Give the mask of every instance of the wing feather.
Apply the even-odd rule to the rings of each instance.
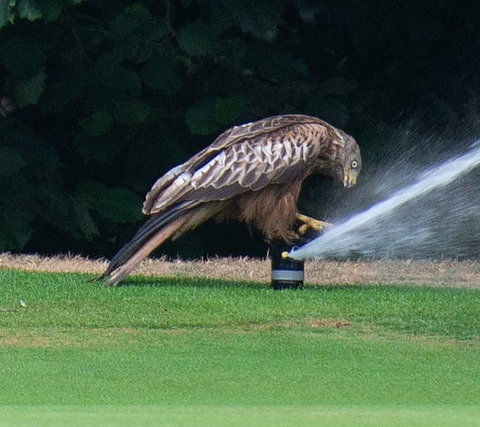
[[[309,159],[317,154],[318,145],[307,139],[304,133],[297,131],[304,125],[318,125],[319,132],[323,131],[326,137],[328,124],[316,118],[302,115],[277,116],[229,129],[221,135],[210,145],[183,164],[172,169],[157,181],[147,195],[143,210],[146,215],[160,212],[169,206],[185,200],[197,200],[201,202],[227,199],[247,191],[256,191],[270,184],[286,183],[294,179],[303,178]]]

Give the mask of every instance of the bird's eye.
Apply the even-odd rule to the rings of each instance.
[[[354,159],[351,163],[351,168],[357,168],[358,166],[358,162],[355,160]]]

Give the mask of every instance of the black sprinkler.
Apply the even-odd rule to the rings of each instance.
[[[304,281],[304,261],[299,261],[288,257],[288,252],[296,247],[283,244],[271,243],[270,247],[271,253],[271,281],[273,289],[277,290],[290,289],[297,289],[303,287]]]

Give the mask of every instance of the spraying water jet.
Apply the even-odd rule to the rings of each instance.
[[[416,182],[396,192],[388,198],[376,204],[364,211],[329,229],[322,235],[297,249],[289,251],[288,256],[295,260],[301,261],[311,258],[326,258],[332,256],[343,257],[354,251],[358,254],[367,254],[370,250],[368,245],[372,234],[375,234],[376,242],[382,237],[382,230],[374,227],[378,221],[389,217],[399,208],[404,206],[411,202],[422,198],[436,189],[447,186],[460,177],[472,171],[480,162],[480,143],[476,142],[463,154],[446,161],[440,165],[428,170],[419,176]],[[417,220],[416,227],[417,234],[414,239],[409,236],[403,236],[407,243],[417,244],[419,240],[428,238],[428,231],[422,232],[422,224],[417,223],[421,218],[413,218]],[[396,243],[389,241],[387,245],[391,246]],[[406,227],[404,233],[409,233]]]

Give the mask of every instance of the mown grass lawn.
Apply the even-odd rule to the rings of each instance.
[[[74,274],[31,273],[0,269],[0,425],[116,425],[394,425],[480,425],[480,294],[479,290],[399,286],[312,286],[300,291],[273,291],[268,286],[245,282],[232,283],[205,279],[133,278],[120,288],[106,288],[97,283],[86,282],[89,276]]]

